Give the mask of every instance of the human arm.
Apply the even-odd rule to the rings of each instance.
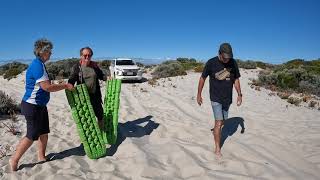
[[[201,76],[199,80],[198,87],[197,100],[197,104],[198,102],[199,106],[201,106],[203,102],[202,95],[201,96],[202,91],[206,78],[204,78]]]
[[[242,103],[242,95],[241,90],[239,77],[237,80],[236,78],[234,85],[238,95],[237,98],[237,106],[240,106]]]
[[[198,87],[197,99],[197,103],[198,103],[200,107],[203,102],[202,96],[201,93],[202,95],[202,90],[206,79],[211,72],[209,66],[210,68],[210,61],[209,61],[206,63],[200,78],[199,80]]]
[[[237,98],[237,106],[240,106],[242,103],[242,96],[240,84],[240,80],[239,79],[241,75],[240,76],[240,72],[236,61],[234,61],[235,69],[235,78],[234,85],[238,95]]]
[[[59,91],[64,89],[73,90],[74,88],[74,86],[72,84],[68,83],[55,84],[51,84],[49,80],[45,81],[43,81],[39,83],[41,88],[46,91],[49,92],[54,92]]]

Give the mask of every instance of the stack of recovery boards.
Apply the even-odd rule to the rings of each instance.
[[[98,125],[94,111],[90,101],[89,93],[85,84],[77,85],[73,91],[66,90],[66,94],[69,104],[71,108],[72,116],[76,123],[80,139],[84,147],[85,152],[90,159],[96,159],[105,156],[106,152],[106,148],[105,144],[114,144],[117,138],[118,116],[119,103],[119,99],[121,88],[121,80],[115,79],[107,81],[105,94],[104,105],[104,129],[101,131]]]

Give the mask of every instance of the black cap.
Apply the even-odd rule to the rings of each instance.
[[[219,51],[224,58],[228,58],[229,60],[229,58],[233,58],[233,54],[231,45],[228,43],[222,43],[220,46]]]

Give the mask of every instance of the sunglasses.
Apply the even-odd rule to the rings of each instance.
[[[86,58],[90,58],[92,56],[89,54],[83,54],[85,55],[81,55]]]

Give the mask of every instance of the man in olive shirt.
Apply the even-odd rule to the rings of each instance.
[[[219,55],[215,57],[208,60],[205,66],[199,81],[198,87],[197,102],[200,106],[203,102],[203,100],[201,95],[204,84],[207,77],[209,76],[209,86],[210,98],[214,116],[215,120],[213,131],[215,146],[215,153],[218,157],[222,157],[220,144],[221,138],[221,129],[223,124],[223,120],[226,120],[228,117],[228,111],[230,106],[232,102],[232,97],[233,83],[235,86],[235,88],[238,94],[237,101],[237,105],[240,106],[242,102],[242,97],[239,78],[240,76],[239,70],[236,62],[233,58],[232,48],[229,43],[224,43],[220,45],[219,51]]]

